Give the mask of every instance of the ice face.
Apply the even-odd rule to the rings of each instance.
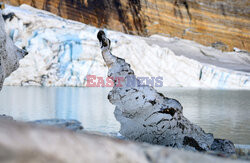
[[[102,77],[106,76],[108,69],[101,56],[99,45],[96,35],[100,29],[77,22],[64,19],[47,12],[35,9],[26,5],[22,5],[18,7],[7,6],[3,11],[6,14],[13,12],[15,15],[12,20],[6,20],[6,31],[13,39],[16,45],[20,47],[26,47],[29,53],[27,57],[20,62],[20,68],[4,81],[6,85],[33,85],[56,86],[86,86],[86,75],[94,75]],[[138,77],[163,77],[163,86],[186,87],[219,88],[237,88],[250,89],[250,77],[248,67],[249,55],[245,55],[240,53],[223,53],[211,48],[203,46],[191,41],[174,38],[163,37],[156,35],[147,38],[136,36],[127,35],[122,33],[103,29],[112,43],[112,52],[129,63]],[[237,71],[242,69],[246,71]]]

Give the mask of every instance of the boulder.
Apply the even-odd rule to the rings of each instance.
[[[105,35],[104,31],[99,31],[97,37],[100,41],[103,58],[109,68],[108,75],[114,82],[114,87],[109,93],[108,98],[110,102],[116,106],[114,113],[116,119],[121,123],[120,133],[124,136],[131,140],[179,148],[183,148],[196,151],[207,151],[212,150],[212,143],[220,143],[224,144],[224,142],[218,141],[214,142],[214,138],[212,134],[204,132],[201,127],[190,122],[183,114],[183,107],[177,100],[169,98],[158,92],[152,87],[141,83],[136,77],[133,70],[131,69],[129,64],[125,62],[125,60],[112,55],[110,51],[110,40]],[[231,148],[218,148],[217,146],[213,149],[220,150],[227,153],[234,153],[235,151],[233,144],[229,144]]]
[[[21,49],[15,46],[13,42],[10,37],[6,34],[5,30],[4,19],[3,20],[1,9],[0,12],[0,90],[1,90],[4,80],[7,77],[14,71],[18,68],[19,64],[19,60],[23,58],[28,53],[23,49]]]
[[[91,163],[100,162],[117,163],[115,162],[124,163],[136,163],[140,162],[144,163],[163,162],[175,162],[182,163],[187,162],[198,163],[202,162],[203,163],[237,163],[243,161],[224,159],[208,155],[168,148],[161,146],[137,143],[128,141],[120,140],[113,138],[86,133],[80,134],[58,128],[54,128],[46,126],[36,126],[25,123],[0,119],[0,163],[18,163],[22,162],[29,163],[44,163],[48,162],[59,163],[79,163],[86,162]]]

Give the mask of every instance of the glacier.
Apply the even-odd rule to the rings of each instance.
[[[86,75],[95,75],[101,77],[105,77],[108,71],[108,67],[104,63],[96,36],[99,29],[79,22],[65,19],[45,11],[33,8],[27,5],[23,5],[16,7],[6,5],[6,7],[2,12],[5,14],[14,13],[14,18],[5,20],[5,25],[6,31],[18,47],[26,49],[29,53],[25,58],[20,61],[20,65],[18,69],[5,79],[4,85],[12,85],[23,86],[27,85],[48,86],[86,86]],[[187,87],[229,89],[250,89],[250,57],[249,53],[239,51],[235,52],[222,52],[211,47],[206,47],[192,41],[156,35],[148,37],[143,37],[130,35],[115,31],[104,29],[105,32],[111,40],[112,44],[112,53],[119,57],[124,58],[131,66],[137,76],[148,77],[163,77],[163,82],[164,86],[175,87]]]

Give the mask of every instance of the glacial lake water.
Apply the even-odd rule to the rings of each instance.
[[[4,86],[0,94],[0,114],[12,115],[16,120],[27,121],[33,120],[53,118],[76,119],[82,122],[83,125],[86,130],[97,131],[107,133],[117,133],[120,126],[113,115],[114,107],[107,99],[107,95],[110,89],[106,88],[53,87],[12,87]],[[242,90],[220,90],[198,89],[174,88],[167,88],[166,87],[158,90],[168,97],[175,98],[181,103],[184,108],[184,115],[192,122],[199,125],[207,132],[213,133],[216,138],[226,138],[231,140],[237,144],[250,144],[250,91]]]

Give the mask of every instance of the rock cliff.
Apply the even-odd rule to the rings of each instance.
[[[120,31],[131,34],[147,35],[158,34],[173,36],[196,41],[204,45],[211,46],[224,50],[229,51],[236,47],[241,49],[250,50],[250,16],[249,1],[247,0],[234,1],[230,0],[221,0],[217,1],[213,0],[134,0],[71,0],[72,1],[64,0],[3,0],[7,3],[14,5],[27,4],[37,8],[46,10],[66,18],[103,28],[107,28]]]

